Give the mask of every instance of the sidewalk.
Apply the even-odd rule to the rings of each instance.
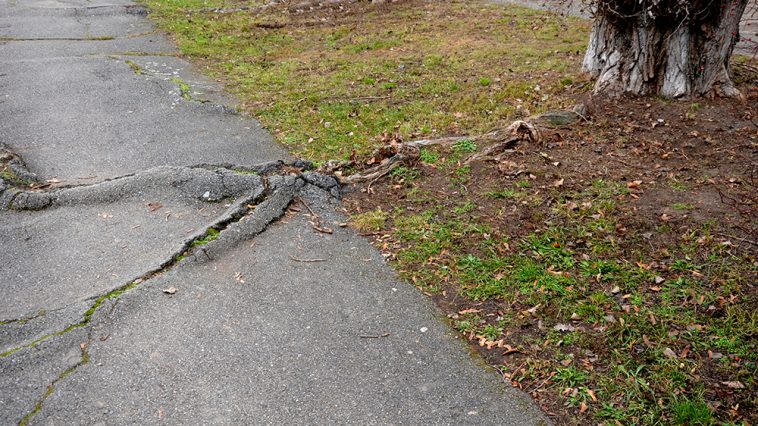
[[[378,251],[345,227],[333,179],[315,174],[287,174],[281,165],[292,160],[255,121],[235,113],[219,85],[195,73],[165,38],[155,33],[142,8],[127,2],[33,0],[0,2],[0,143],[7,144],[4,159],[20,157],[41,185],[51,185],[43,191],[25,191],[33,177],[16,164],[0,187],[0,232],[4,235],[0,261],[0,423],[61,424],[123,423],[466,424],[544,424],[548,421],[527,396],[503,382],[497,373],[469,354],[467,345],[455,336],[432,303],[407,283],[399,282]]]

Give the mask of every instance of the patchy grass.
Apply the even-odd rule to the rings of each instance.
[[[562,17],[515,6],[503,7],[465,1],[431,2],[416,0],[384,5],[346,5],[341,9],[326,8],[299,14],[276,9],[265,14],[199,12],[204,7],[234,7],[238,3],[215,0],[144,0],[161,29],[173,34],[183,54],[199,62],[210,75],[223,80],[242,102],[242,109],[258,117],[273,134],[297,154],[313,160],[346,159],[354,152],[365,155],[378,145],[382,133],[399,132],[403,138],[456,134],[478,134],[509,123],[513,118],[567,105],[569,94],[588,89],[578,71],[589,23],[582,20]]]
[[[431,150],[417,167],[415,179],[402,185],[392,179],[370,186],[375,193],[359,192],[347,199],[355,215],[381,207],[390,217],[375,242],[405,278],[432,297],[448,315],[452,325],[516,386],[530,393],[559,424],[753,424],[756,419],[758,360],[758,302],[754,223],[758,216],[749,194],[755,191],[750,165],[755,163],[755,151],[748,148],[758,136],[751,123],[740,118],[745,113],[726,104],[703,104],[698,113],[707,124],[696,129],[705,138],[727,126],[737,129],[729,143],[715,147],[679,139],[679,124],[691,130],[692,123],[676,123],[690,110],[689,105],[655,103],[645,99],[614,103],[591,124],[572,130],[565,129],[539,146],[520,146],[500,164],[478,163],[460,167],[461,146]],[[667,153],[689,148],[687,167],[668,169]],[[664,115],[673,128],[649,128],[649,115]],[[527,176],[513,173],[528,169]]]
[[[360,231],[365,232],[375,232],[384,229],[389,215],[378,207],[377,209],[359,214],[353,216],[351,222],[354,227]]]

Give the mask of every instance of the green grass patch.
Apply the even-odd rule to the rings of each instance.
[[[361,5],[358,13],[371,17],[354,26],[355,15],[330,14],[329,25],[312,25],[311,21],[320,19],[317,11],[306,16],[285,14],[275,10],[264,13],[215,13],[198,11],[210,7],[235,7],[219,0],[144,0],[158,26],[174,36],[183,54],[200,62],[213,77],[223,79],[242,102],[242,109],[258,117],[279,141],[294,149],[295,154],[315,160],[348,158],[353,151],[366,155],[379,143],[382,132],[398,131],[403,138],[480,133],[509,124],[519,109],[534,113],[568,105],[567,88],[560,80],[582,81],[579,53],[585,46],[590,23],[584,20],[554,16],[515,6],[502,7],[460,2],[403,2],[384,7]],[[261,27],[262,22],[283,24],[281,28]],[[472,31],[472,22],[476,22],[477,31]]]
[[[359,214],[353,216],[351,222],[358,230],[365,232],[375,232],[384,229],[388,218],[389,214],[379,209],[374,210]]]

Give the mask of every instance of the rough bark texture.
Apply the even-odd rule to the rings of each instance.
[[[717,95],[733,97],[741,95],[731,82],[728,71],[730,58],[739,36],[739,23],[749,0],[715,0],[698,6],[699,1],[689,2],[680,1],[668,10],[659,8],[665,1],[651,2],[625,2],[601,0],[598,4],[595,22],[583,65],[585,70],[597,78],[595,92],[614,96],[626,93],[643,95],[658,94],[668,97],[707,96]]]

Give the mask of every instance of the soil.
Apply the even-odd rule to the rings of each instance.
[[[472,201],[478,208],[463,215],[462,219],[491,225],[494,234],[510,236],[515,241],[537,230],[544,229],[553,221],[553,208],[560,197],[579,192],[598,179],[627,183],[632,192],[623,201],[617,229],[620,252],[629,257],[639,254],[652,263],[666,261],[656,254],[683,232],[710,223],[717,238],[733,246],[733,250],[754,259],[758,242],[758,205],[756,201],[758,178],[758,86],[748,85],[740,87],[746,97],[742,102],[722,99],[672,102],[654,98],[628,98],[617,100],[581,99],[589,108],[588,121],[569,127],[543,131],[543,139],[539,145],[520,144],[510,156],[500,162],[476,162],[471,165],[470,179],[461,191],[450,185],[451,169],[422,163],[415,165],[422,175],[411,183],[388,177],[355,191],[346,198],[348,208],[353,215],[379,208],[386,212],[402,209],[413,212],[441,205],[450,210],[461,205],[463,199]],[[592,423],[591,418],[566,405],[565,400],[554,392],[544,392],[549,377],[540,376],[532,379],[513,381],[514,385],[530,393],[545,411],[559,424]],[[530,308],[499,301],[475,302],[461,295],[455,285],[451,284],[430,296],[450,318],[455,319],[462,310],[477,308],[484,315],[501,315],[507,311],[518,312]],[[474,335],[467,335],[471,343],[487,361],[510,377],[527,363],[551,362],[549,358],[539,351],[516,352],[486,349]],[[487,195],[499,188],[512,188],[515,181],[529,181],[529,193],[542,197],[542,204],[525,206],[518,202],[495,199]],[[715,387],[708,390],[708,400],[721,410],[741,402],[743,414],[750,411],[751,397],[738,398]],[[391,261],[404,246],[393,236],[391,223],[386,230],[370,235],[376,245]],[[505,340],[514,346],[521,342],[528,342],[541,333],[533,323],[525,322],[521,328],[505,330]],[[700,374],[705,385],[731,380],[707,362]],[[410,186],[429,196],[429,201],[423,203],[407,195]],[[756,303],[758,295],[754,286],[748,285],[746,303]],[[592,351],[600,355],[609,349],[602,341]],[[624,235],[643,235],[646,240],[624,239]],[[669,226],[672,232],[658,232],[661,225]],[[577,360],[587,357],[577,350]],[[758,280],[753,269],[752,283]]]

